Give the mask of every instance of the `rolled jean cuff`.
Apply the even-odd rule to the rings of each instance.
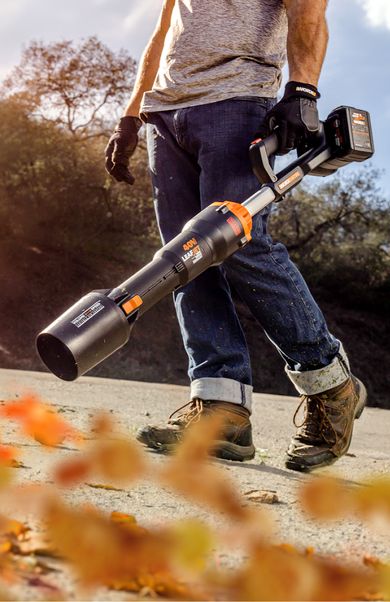
[[[245,407],[251,414],[253,387],[235,380],[226,378],[218,378],[206,377],[197,379],[191,382],[191,399],[199,398],[203,400],[210,400],[230,402]]]
[[[291,370],[286,367],[286,373],[300,395],[314,395],[326,391],[344,383],[350,376],[350,367],[348,358],[341,343],[339,351],[330,364],[319,369],[307,371],[295,371]]]

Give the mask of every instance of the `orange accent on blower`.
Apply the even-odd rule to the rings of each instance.
[[[234,202],[230,201],[226,201],[222,202],[216,202],[212,205],[219,206],[223,205],[228,207],[229,211],[235,215],[235,216],[240,222],[243,228],[245,235],[249,241],[251,239],[252,221],[252,217],[246,207],[239,203]]]
[[[128,315],[133,311],[142,305],[143,301],[139,295],[136,295],[121,305],[122,308],[126,314],[127,315]]]

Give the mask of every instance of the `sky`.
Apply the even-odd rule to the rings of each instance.
[[[322,119],[335,107],[344,104],[371,111],[376,151],[372,164],[385,172],[380,182],[385,193],[390,199],[390,0],[329,0],[328,17],[330,32],[330,42],[319,86],[322,97],[319,103]],[[34,39],[46,42],[67,39],[77,40],[95,34],[113,49],[126,48],[135,59],[139,58],[156,22],[163,0],[65,0],[0,0],[0,80],[19,62],[22,48]]]

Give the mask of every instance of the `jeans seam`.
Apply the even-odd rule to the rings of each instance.
[[[300,289],[294,280],[289,271],[286,267],[275,258],[272,249],[272,245],[270,245],[270,256],[273,262],[283,270],[287,275],[292,283],[300,298],[303,306],[305,308],[305,312],[309,319],[311,324],[314,329],[316,328],[316,321],[310,309],[306,303],[304,298]]]

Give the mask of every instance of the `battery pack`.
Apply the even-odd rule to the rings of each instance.
[[[352,162],[362,162],[372,157],[374,153],[374,147],[370,116],[368,112],[366,111],[346,106],[341,106],[331,112],[324,124],[326,139],[332,151],[332,158],[311,172],[310,175],[321,176],[325,176],[330,175],[342,167]]]

